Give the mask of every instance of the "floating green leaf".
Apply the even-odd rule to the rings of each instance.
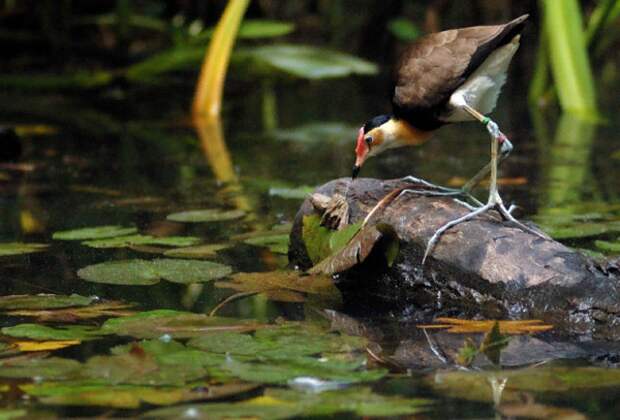
[[[55,232],[52,237],[54,240],[86,240],[110,238],[129,235],[136,233],[137,231],[136,227],[126,227],[115,225],[107,225],[105,226],[91,227]]]
[[[34,340],[79,340],[81,341],[99,338],[101,334],[98,329],[92,327],[76,325],[68,325],[60,327],[50,327],[45,325],[25,323],[16,325],[11,327],[5,327],[1,330],[3,334],[13,337],[33,339]]]
[[[164,259],[146,260],[135,259],[106,262],[85,267],[78,271],[78,276],[85,280],[98,283],[132,285],[152,285],[157,283],[162,279],[172,282],[185,284],[192,283],[212,281],[226,276],[232,272],[231,268],[221,264],[205,261],[174,259]]]
[[[0,256],[7,256],[27,254],[32,253],[44,251],[48,246],[47,244],[35,243],[29,243],[11,242],[9,243],[0,243]]]
[[[232,245],[226,244],[207,244],[197,246],[187,247],[172,249],[164,252],[164,256],[175,258],[192,258],[199,259],[210,258],[216,256],[217,252],[226,249]]]
[[[97,283],[129,285],[152,285],[158,283],[161,278],[150,261],[134,259],[130,260],[112,261],[88,266],[79,270],[76,274],[84,280]]]
[[[253,60],[259,64],[268,66],[296,77],[311,79],[321,79],[348,76],[352,74],[373,75],[377,73],[378,69],[376,65],[365,60],[346,54],[324,48],[320,48],[306,45],[272,44],[238,51],[237,56],[247,59]]]
[[[177,222],[192,223],[213,222],[227,221],[239,219],[245,216],[245,212],[242,210],[232,210],[224,211],[216,209],[205,209],[203,210],[196,210],[174,213],[167,216],[167,219],[173,221]]]
[[[103,324],[101,331],[105,333],[132,336],[138,338],[158,338],[164,336],[168,336],[172,338],[190,338],[213,332],[235,331],[242,332],[252,331],[262,326],[251,320],[240,320],[231,318],[211,317],[204,314],[199,314],[169,310],[153,310],[126,317],[110,319]]]
[[[86,241],[81,244],[94,248],[121,248],[139,245],[158,245],[176,247],[184,247],[194,245],[202,241],[197,237],[184,237],[180,236],[162,237],[155,237],[148,235],[142,235],[134,235]]]
[[[177,419],[186,417],[207,418],[210,420],[251,418],[272,420],[285,419],[293,417],[299,413],[295,403],[275,400],[264,401],[259,397],[252,400],[232,403],[192,404],[152,410],[147,412],[143,416],[144,418],[167,419]]]
[[[43,294],[35,295],[10,295],[0,297],[0,310],[30,309],[53,309],[73,307],[86,306],[93,302],[97,298],[92,296],[88,297],[75,294],[69,295]]]
[[[13,316],[17,316],[36,317],[38,322],[74,322],[80,320],[104,317],[128,316],[135,312],[129,309],[133,305],[115,301],[109,301],[87,306],[50,309],[29,309],[13,310],[7,313]]]
[[[598,240],[596,241],[595,242],[595,246],[600,249],[606,252],[615,253],[616,253],[620,252],[620,240],[614,242]]]
[[[586,223],[574,224],[570,226],[544,226],[544,230],[555,239],[573,239],[591,237],[613,232],[620,232],[620,221],[613,221],[615,222]]]
[[[374,393],[369,387],[353,387],[346,389],[314,393],[274,388],[268,388],[264,394],[268,397],[297,404],[304,416],[334,416],[338,413],[342,414],[347,413],[363,417],[372,417],[379,416],[384,417],[401,416],[415,414],[427,410],[431,401],[419,398],[406,398],[399,396],[390,396]]]
[[[13,360],[4,360],[0,361],[0,377],[9,378],[36,378],[40,380],[54,380],[69,379],[75,377],[80,370],[81,364],[77,361],[69,359],[53,357],[47,358],[22,358],[24,357]]]
[[[315,264],[336,252],[347,244],[360,228],[361,222],[349,226],[339,231],[334,231],[320,225],[321,219],[316,215],[303,216],[303,222],[302,237],[310,258]]]
[[[288,254],[289,234],[268,234],[264,236],[259,236],[253,237],[245,240],[243,242],[251,245],[268,247],[272,252],[282,254]]]
[[[164,279],[172,282],[185,284],[212,281],[224,277],[232,273],[232,269],[228,266],[208,261],[182,260],[178,259],[157,259],[152,261],[152,264],[157,273]]]

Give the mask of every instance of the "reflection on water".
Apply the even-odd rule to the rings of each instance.
[[[373,89],[363,89],[362,82],[342,82],[282,88],[266,86],[248,92],[237,102],[233,96],[223,120],[195,121],[193,127],[178,125],[183,104],[169,103],[163,113],[156,98],[152,109],[130,110],[127,116],[117,110],[121,104],[62,103],[50,109],[44,97],[29,116],[17,100],[2,117],[5,122],[27,124],[51,123],[55,132],[31,130],[22,136],[23,151],[17,163],[0,163],[2,211],[0,235],[3,242],[16,241],[51,243],[49,251],[14,257],[4,257],[0,264],[1,294],[70,293],[134,302],[142,309],[175,309],[207,313],[218,307],[218,314],[267,321],[282,316],[290,319],[329,320],[335,329],[370,338],[369,357],[399,374],[371,385],[381,393],[439,400],[429,412],[431,417],[518,415],[587,415],[613,417],[611,402],[620,392],[619,375],[590,365],[616,365],[618,350],[613,345],[575,343],[550,332],[511,337],[496,361],[503,370],[482,353],[471,353],[471,362],[465,370],[454,370],[468,338],[472,349],[479,349],[485,334],[454,334],[438,331],[425,332],[406,322],[404,314],[372,319],[356,318],[338,312],[338,305],[311,298],[304,303],[282,303],[282,296],[299,298],[299,292],[280,293],[279,304],[252,290],[220,307],[216,306],[232,293],[211,283],[187,286],[163,281],[150,287],[108,285],[84,282],[75,275],[79,268],[110,260],[151,258],[144,248],[97,249],[50,240],[52,232],[80,227],[106,225],[136,226],[142,233],[157,236],[198,236],[208,244],[229,244],[213,253],[215,261],[231,266],[235,272],[262,272],[286,268],[287,258],[277,251],[278,242],[248,242],[259,233],[281,234],[277,227],[292,221],[301,199],[269,194],[271,187],[286,188],[319,184],[336,177],[346,176],[351,165],[355,129],[347,130],[378,109]],[[497,120],[516,145],[515,153],[502,167],[504,178],[526,177],[526,182],[501,187],[506,201],[516,201],[524,211],[550,227],[571,227],[586,220],[606,226],[620,219],[620,181],[613,174],[614,162],[608,153],[617,149],[617,121],[601,128],[562,115],[557,123],[532,128],[522,102],[508,98],[500,107]],[[412,173],[444,184],[453,176],[469,177],[488,159],[486,134],[474,124],[443,128],[425,147],[386,154],[365,167],[366,176],[396,177]],[[181,224],[165,220],[169,213],[198,208],[242,209],[252,216],[228,222]],[[102,350],[96,345],[83,345],[59,354],[83,359]],[[579,246],[594,248],[593,238],[616,239],[612,228],[580,237]],[[24,321],[5,317],[3,327]],[[548,362],[553,359],[571,359],[572,363]],[[588,395],[577,395],[580,389],[593,389]]]

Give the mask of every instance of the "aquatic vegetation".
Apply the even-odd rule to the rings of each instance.
[[[242,210],[233,210],[223,211],[215,209],[206,209],[202,210],[190,210],[171,214],[167,216],[167,220],[186,223],[197,223],[216,222],[233,220],[243,218],[246,213]]]
[[[32,253],[41,252],[45,250],[49,245],[45,244],[35,243],[28,243],[11,242],[7,243],[0,243],[0,256],[7,256],[28,254]]]

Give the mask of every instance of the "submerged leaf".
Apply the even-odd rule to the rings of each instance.
[[[295,188],[271,187],[268,192],[270,196],[275,196],[287,199],[298,199],[302,200],[304,199],[315,190],[316,187],[305,186],[301,186]]]
[[[206,209],[202,210],[196,210],[174,213],[167,216],[167,220],[178,222],[191,223],[212,222],[227,221],[239,219],[245,216],[245,212],[242,210],[232,210],[224,211],[216,209]]]
[[[185,284],[192,283],[212,281],[226,276],[233,271],[230,267],[220,264],[207,261],[202,261],[178,259],[165,259],[145,260],[135,259],[107,262],[88,266],[78,271],[78,276],[85,280],[98,283],[132,285],[152,285],[157,283],[162,279],[172,282]]]
[[[45,250],[49,245],[45,244],[37,243],[27,243],[11,242],[9,243],[0,243],[0,256],[6,256],[19,255],[40,252]]]
[[[115,225],[102,226],[76,229],[56,232],[53,234],[52,238],[56,240],[85,240],[109,238],[130,235],[136,233],[137,229],[134,227],[126,227]]]
[[[545,324],[540,320],[471,320],[443,317],[439,317],[435,319],[436,324],[424,325],[418,325],[417,328],[428,329],[445,329],[450,333],[487,333],[493,330],[497,323],[500,333],[513,335],[534,333],[548,331],[554,326]]]
[[[64,308],[82,306],[86,306],[93,302],[97,298],[92,296],[91,297],[81,296],[76,294],[68,295],[44,294],[39,294],[35,295],[10,295],[0,297],[0,310],[25,309],[49,309]]]
[[[258,236],[254,237],[244,240],[244,243],[257,246],[261,246],[268,247],[272,252],[282,254],[288,254],[289,234],[267,234],[264,236]]]

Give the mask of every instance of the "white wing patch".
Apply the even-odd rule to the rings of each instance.
[[[451,96],[446,112],[440,119],[447,122],[456,122],[473,120],[472,116],[461,109],[460,105],[464,101],[469,105],[483,114],[487,114],[493,111],[496,105],[497,101],[507,77],[506,73],[511,60],[518,48],[520,35],[514,37],[510,43],[494,51]]]

